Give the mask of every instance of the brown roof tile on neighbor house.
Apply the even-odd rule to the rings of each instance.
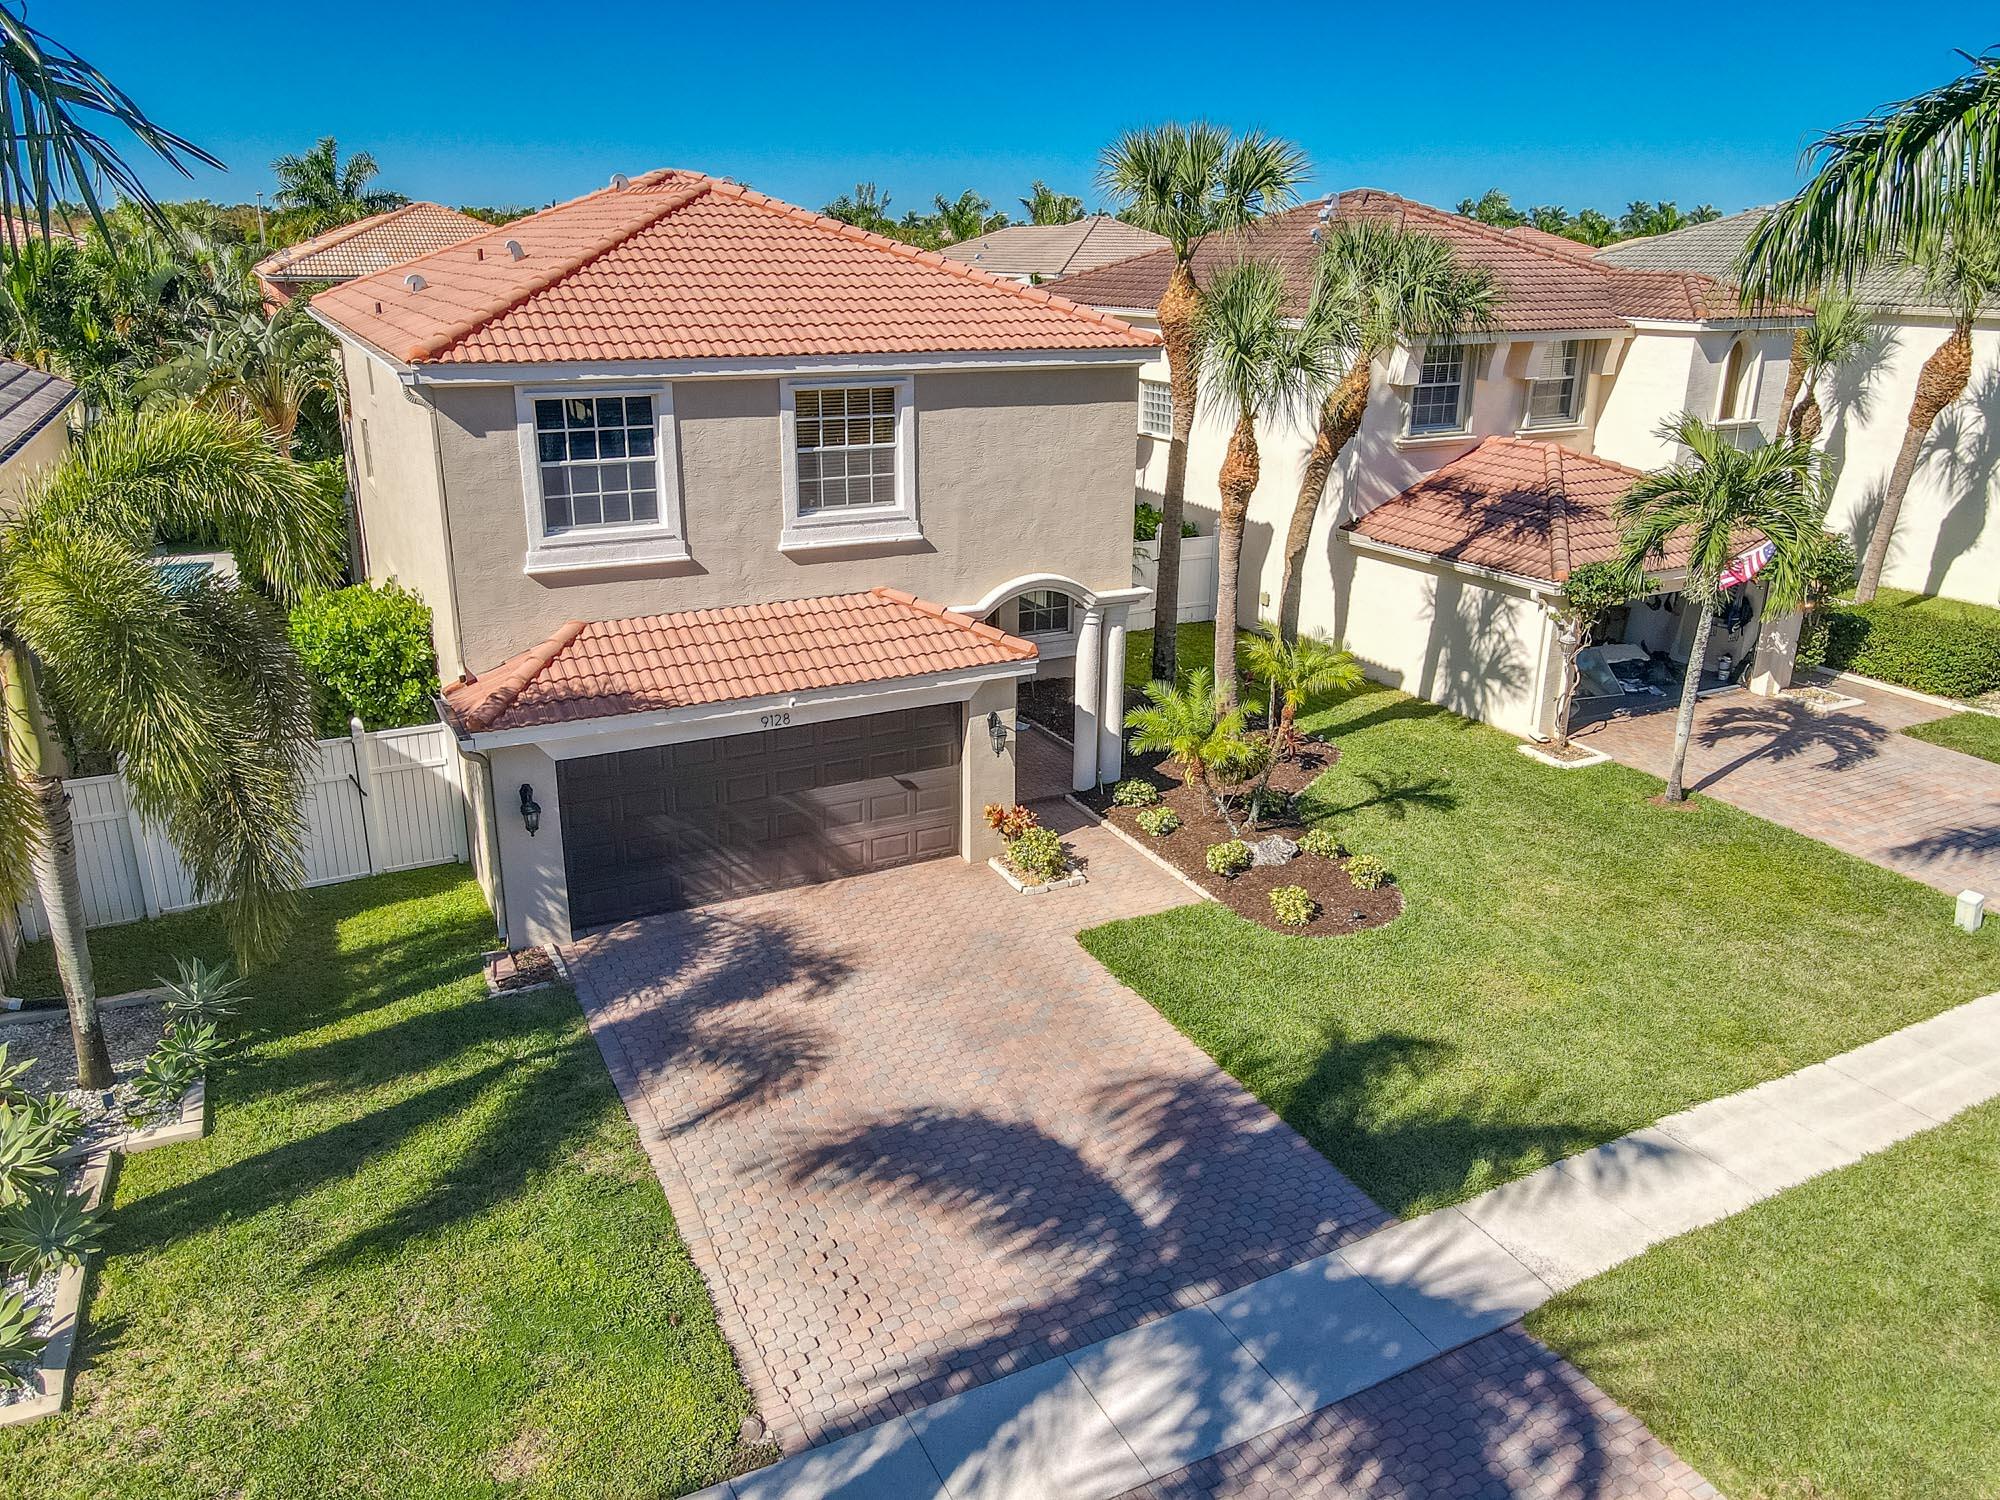
[[[333,288],[314,298],[314,310],[339,328],[406,363],[498,363],[803,357],[822,355],[1148,348],[1158,340],[1098,311],[789,205],[733,183],[690,172],[659,171],[551,208],[404,265]]]
[[[589,623],[570,621],[548,639],[487,672],[450,684],[442,695],[459,726],[468,734],[673,709],[1034,660],[1033,644],[901,591],[878,587],[868,592]]]
[[[1219,266],[1249,254],[1274,260],[1284,269],[1295,311],[1305,303],[1324,225],[1333,220],[1382,220],[1445,239],[1464,263],[1489,270],[1500,293],[1492,330],[1507,333],[1615,331],[1640,318],[1691,322],[1742,317],[1733,290],[1708,277],[1693,274],[1635,271],[1604,262],[1579,245],[1548,246],[1543,241],[1559,237],[1504,230],[1374,189],[1356,189],[1274,215],[1237,234],[1208,237],[1195,252],[1194,271],[1198,283]],[[1079,302],[1110,309],[1154,309],[1165,290],[1173,267],[1171,251],[1158,251],[1050,283],[1050,289]]]
[[[266,282],[336,282],[379,272],[491,230],[492,224],[435,203],[418,201],[337,227],[273,253],[253,268]]]
[[[996,275],[1019,278],[1054,277],[1092,269],[1167,246],[1166,238],[1108,215],[1094,215],[1062,225],[1013,225],[941,248],[941,255]]]
[[[1347,526],[1348,530],[1382,544],[1549,583],[1562,583],[1576,567],[1617,558],[1621,532],[1616,513],[1617,502],[1641,475],[1640,471],[1549,444],[1495,435]],[[1659,568],[1685,567],[1686,548],[1670,546]]]

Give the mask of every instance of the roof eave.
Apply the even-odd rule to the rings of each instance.
[[[1456,559],[1445,555],[1380,541],[1358,530],[1358,522],[1350,522],[1344,528],[1353,544],[1365,550],[1377,552],[1401,560],[1412,560],[1441,566],[1466,575],[1505,583],[1539,593],[1557,592],[1561,586],[1557,580],[1539,578]]]

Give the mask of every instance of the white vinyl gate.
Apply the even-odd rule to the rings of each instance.
[[[467,859],[467,834],[457,752],[442,724],[368,732],[357,725],[349,738],[317,741],[318,766],[312,771],[305,808],[307,885],[325,885],[379,873]],[[123,777],[110,776],[68,780],[87,926],[97,927],[204,905],[170,841],[132,812]],[[18,909],[22,936],[31,941],[46,935],[47,926],[38,900],[32,896]]]

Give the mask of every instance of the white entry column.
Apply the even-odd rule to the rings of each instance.
[[[1093,790],[1098,784],[1099,756],[1099,724],[1102,705],[1104,610],[1094,603],[1085,608],[1074,660],[1073,789],[1079,791]]]
[[[1128,606],[1122,603],[1106,604],[1100,676],[1101,680],[1097,772],[1099,784],[1115,783],[1122,778],[1124,690]]]

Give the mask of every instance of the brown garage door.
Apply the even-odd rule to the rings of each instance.
[[[929,707],[562,761],[558,779],[572,926],[580,931],[623,919],[952,854],[957,850],[961,737],[957,704]]]

